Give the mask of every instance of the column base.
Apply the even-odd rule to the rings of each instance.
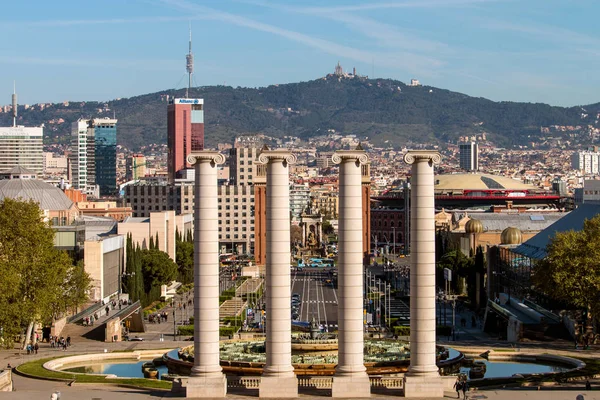
[[[367,398],[371,397],[370,379],[365,372],[349,375],[333,376],[332,389],[332,397],[337,398]]]
[[[262,376],[259,386],[259,398],[294,398],[298,397],[298,381],[295,375],[282,377],[276,376]]]
[[[404,390],[404,397],[411,398],[444,398],[444,383],[441,376],[439,374],[431,375],[405,375],[403,384]]]
[[[213,377],[191,376],[187,379],[186,390],[186,398],[224,398],[227,394],[227,380],[225,375],[221,374],[220,376]]]

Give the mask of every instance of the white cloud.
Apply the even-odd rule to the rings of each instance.
[[[167,5],[211,19],[222,21],[235,25],[273,34],[308,46],[338,57],[342,57],[369,64],[374,61],[379,67],[402,68],[412,73],[435,74],[437,69],[445,63],[436,58],[407,52],[382,53],[363,50],[344,45],[298,32],[281,28],[238,15],[220,11],[183,0],[161,0]]]

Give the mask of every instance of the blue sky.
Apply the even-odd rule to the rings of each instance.
[[[355,66],[360,74],[409,82],[413,77],[424,84],[497,100],[539,102],[567,106],[600,102],[600,30],[597,24],[600,2],[596,0],[399,0],[347,1],[205,0],[112,0],[92,1],[70,0],[4,1],[0,18],[0,94],[0,104],[8,104],[15,79],[20,103],[53,102],[68,100],[106,100],[137,95],[186,85],[185,56],[188,46],[188,23],[192,25],[196,85],[266,86],[272,84],[312,80],[331,72],[338,61],[349,71]]]

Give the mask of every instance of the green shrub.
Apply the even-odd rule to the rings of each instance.
[[[219,331],[220,336],[230,336],[235,334],[240,329],[237,327],[221,327],[220,326]]]
[[[450,336],[452,333],[452,327],[450,326],[445,326],[439,325],[441,326],[437,326],[436,331],[437,336]]]
[[[394,334],[398,336],[410,336],[410,326],[395,326],[393,327],[394,331]]]
[[[178,326],[178,335],[183,336],[193,336],[194,334],[194,326],[192,325],[181,325],[183,326]]]

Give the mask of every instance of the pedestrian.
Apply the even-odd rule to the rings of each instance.
[[[71,339],[69,335],[66,339],[67,346],[70,347],[71,343]]]
[[[468,383],[466,379],[466,377],[462,383],[462,389],[461,387],[463,394],[463,399],[467,400],[466,399],[467,397],[468,387]]]
[[[588,378],[586,381],[586,382],[585,386],[587,391],[593,390],[592,389],[591,384]]]
[[[36,354],[38,354],[39,346],[38,342],[36,342],[34,346],[35,355]]]
[[[106,315],[108,316],[110,311],[110,307],[108,306],[105,307]]]
[[[452,387],[456,390],[457,394],[457,399],[461,398],[460,397],[460,392],[462,389],[462,382],[460,377],[458,377],[455,382],[454,386]]]

